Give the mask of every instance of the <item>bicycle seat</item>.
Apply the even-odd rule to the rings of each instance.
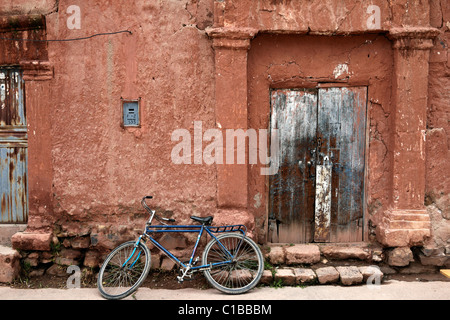
[[[195,221],[199,222],[206,225],[210,225],[213,219],[213,216],[202,217],[194,216],[189,217]]]

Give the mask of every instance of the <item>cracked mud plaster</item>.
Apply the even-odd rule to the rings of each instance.
[[[344,63],[345,64],[339,64],[334,68],[333,73],[335,79],[339,78],[340,76],[344,74],[348,74],[348,64]]]

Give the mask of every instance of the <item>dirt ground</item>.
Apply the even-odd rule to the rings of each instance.
[[[175,271],[166,272],[153,271],[149,273],[147,278],[141,286],[150,288],[167,289],[192,288],[199,289],[205,289],[210,287],[203,275],[199,274],[193,279],[184,281],[182,284],[178,284],[176,277],[179,274]],[[0,284],[2,286],[6,286],[23,289],[30,288],[28,289],[47,288],[57,288],[61,289],[67,287],[67,282],[70,275],[68,274],[63,276],[49,275],[45,274],[41,276],[28,278],[21,276],[12,283],[8,284]],[[96,279],[96,275],[83,273],[81,279],[81,288],[92,288],[97,287]]]
[[[192,288],[201,290],[210,288],[211,287],[207,281],[201,273],[197,274],[193,279],[185,281],[181,284],[176,281],[177,271],[151,271],[141,287],[144,287],[158,289],[173,289]],[[61,289],[67,287],[67,282],[69,275],[60,276],[50,275],[43,275],[43,276],[28,278],[20,277],[13,283],[0,285],[23,289],[52,288],[57,288]],[[385,275],[383,281],[395,280],[412,282],[413,281],[425,282],[432,281],[443,281],[450,282],[450,279],[439,273],[434,273],[432,274],[403,274]],[[83,273],[81,280],[81,288],[94,288],[97,286],[96,281],[96,274],[89,274]]]

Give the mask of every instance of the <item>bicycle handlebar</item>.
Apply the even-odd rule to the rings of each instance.
[[[157,215],[156,215],[155,211],[151,210],[148,206],[145,201],[145,199],[151,199],[154,197],[152,196],[144,196],[142,199],[141,203],[143,206],[152,216],[150,219],[154,216],[153,215],[157,218],[156,219],[161,221],[162,220],[164,221],[175,222],[175,219],[169,218],[160,217]]]

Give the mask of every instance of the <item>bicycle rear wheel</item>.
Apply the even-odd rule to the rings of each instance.
[[[230,233],[219,236],[208,243],[203,253],[203,265],[207,265],[231,260],[231,262],[220,266],[214,267],[210,270],[204,271],[204,275],[212,286],[220,291],[229,294],[241,294],[247,292],[257,285],[262,275],[264,267],[263,256],[257,244],[251,239],[235,233]],[[233,256],[232,260],[228,254],[229,253]]]
[[[151,263],[151,259],[150,252],[146,245],[140,242],[136,247],[136,241],[128,241],[115,248],[106,258],[99,272],[97,283],[98,288],[102,296],[108,299],[121,299],[126,297],[136,291],[140,285],[146,278],[150,269]]]

